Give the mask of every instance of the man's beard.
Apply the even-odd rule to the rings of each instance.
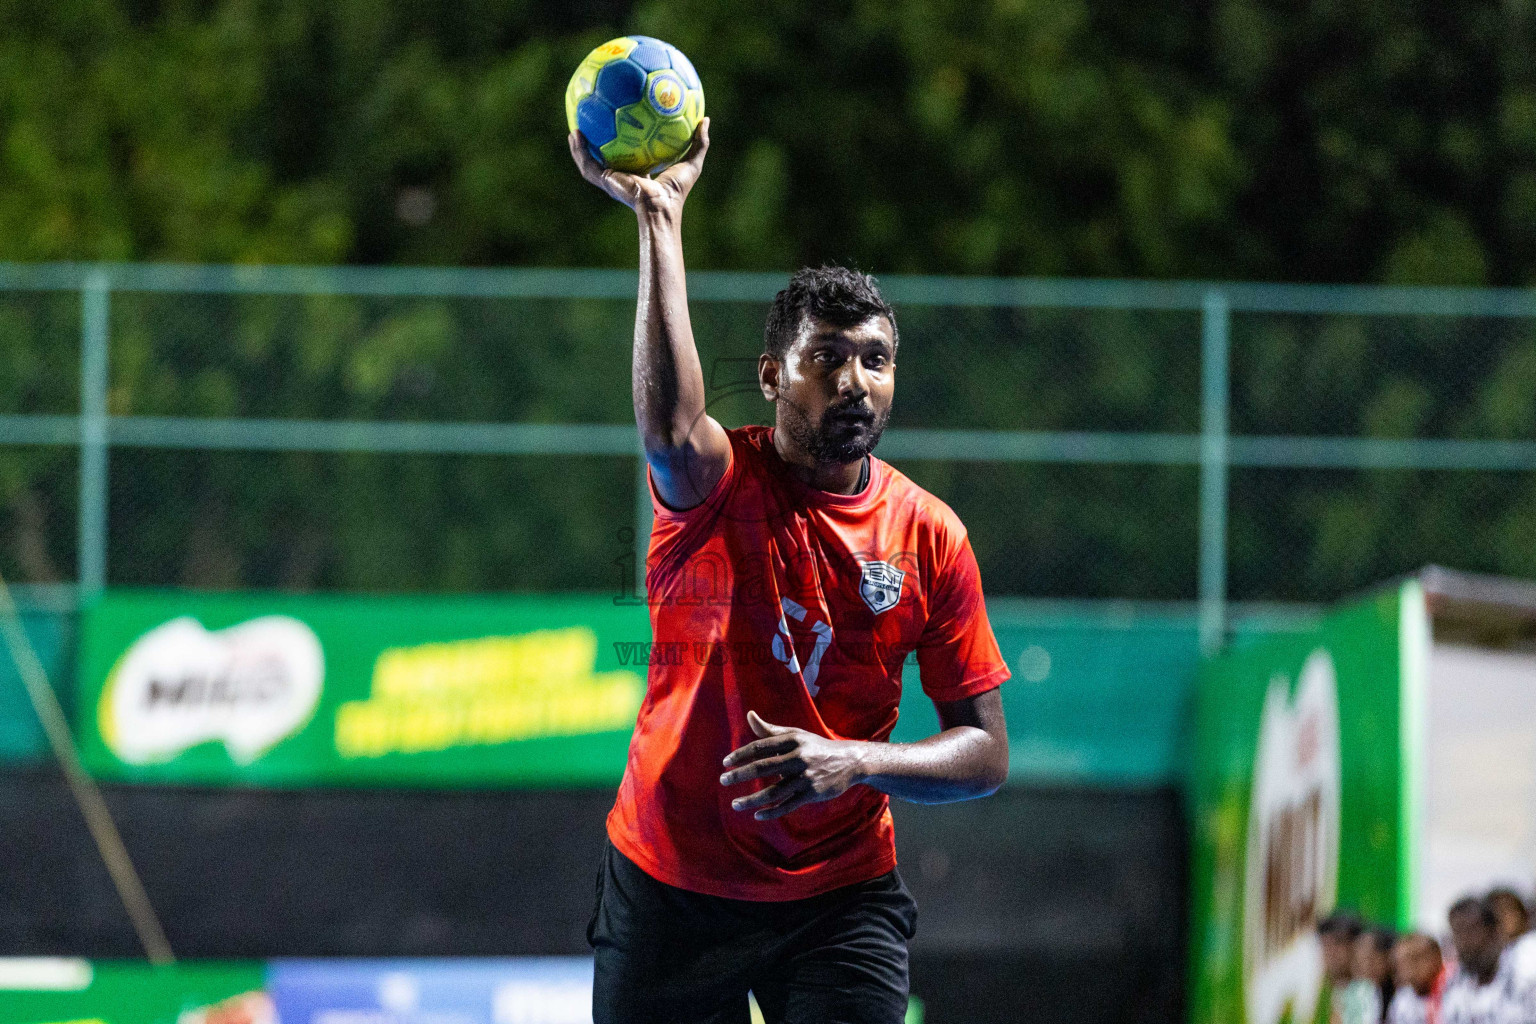
[[[817,464],[847,464],[861,459],[870,454],[877,445],[889,419],[890,407],[879,413],[867,412],[860,407],[860,414],[850,414],[847,409],[830,407],[824,412],[819,426],[813,426],[803,408],[780,394],[779,398],[782,408],[780,420],[783,427],[796,444],[806,450]]]

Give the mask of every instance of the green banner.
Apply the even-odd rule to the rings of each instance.
[[[1036,602],[1000,598],[988,600],[988,612],[1002,653],[1013,673],[1001,690],[1010,733],[1010,778],[1035,784],[1152,787],[1171,784],[1182,776],[1189,699],[1200,660],[1197,622],[1189,615],[1051,609]],[[921,691],[916,665],[909,663],[905,674],[901,718],[891,739],[898,741],[917,741],[938,731],[937,713]]]
[[[625,762],[628,738],[644,689],[651,635],[645,608],[603,596],[387,597],[111,591],[83,614],[76,719],[86,763],[103,779],[175,784],[493,786],[516,785],[617,785]],[[1191,618],[1055,612],[1002,598],[988,604],[1001,649],[1014,673],[1002,691],[1010,725],[1013,779],[1050,784],[1165,786],[1179,775],[1184,715],[1198,660],[1197,631]],[[915,658],[908,658],[896,741],[919,740],[939,730],[935,709],[921,690]]]
[[[78,722],[83,755],[92,771],[105,778],[162,783],[280,785],[371,784],[472,786],[617,784],[645,684],[644,643],[650,636],[645,609],[600,597],[419,598],[111,592],[83,615]]]
[[[1408,835],[1402,798],[1404,734],[1401,696],[1406,675],[1402,639],[1410,610],[1423,607],[1413,584],[1337,611],[1312,630],[1259,640],[1206,664],[1198,682],[1190,795],[1193,827],[1192,1020],[1198,1024],[1273,1024],[1328,1020],[1330,1011],[1315,923],[1336,907],[1348,907],[1370,920],[1394,925],[1409,902],[1400,885]]]
[[[260,962],[204,962],[166,967],[149,967],[141,962],[40,959],[0,961],[0,1019],[9,1024],[248,1024],[264,1024],[273,1020],[270,1001],[265,993],[266,965]]]

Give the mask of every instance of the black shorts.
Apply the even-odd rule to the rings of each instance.
[[[747,992],[752,991],[768,1024],[903,1024],[909,988],[907,942],[915,932],[916,904],[896,871],[806,899],[778,902],[725,899],[677,888],[655,880],[608,844],[597,879],[597,901],[587,937],[595,952],[593,1024],[746,1024],[749,1020]]]

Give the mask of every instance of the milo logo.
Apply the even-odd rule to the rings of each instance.
[[[192,617],[179,617],[144,634],[122,656],[107,679],[98,708],[99,731],[110,750],[126,764],[164,762],[196,744],[221,740],[235,763],[248,764],[307,723],[319,700],[323,677],[323,652],[318,638],[306,624],[289,616],[265,616],[219,631],[209,631]]]
[[[1335,667],[1327,651],[1319,648],[1307,658],[1296,684],[1294,700],[1289,678],[1279,674],[1271,678],[1265,699],[1256,752],[1247,837],[1243,935],[1245,991],[1248,1024],[1277,1024],[1286,1013],[1297,1023],[1312,1020],[1323,979],[1322,951],[1315,930],[1318,920],[1332,910],[1336,898],[1340,831],[1340,750]]]

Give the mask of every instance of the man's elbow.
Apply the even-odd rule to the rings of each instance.
[[[987,797],[996,793],[1007,782],[1007,773],[1005,771],[1000,773],[990,772],[983,778],[977,780],[976,790],[968,798],[975,799]]]
[[[975,795],[979,797],[989,796],[995,793],[1007,782],[1010,768],[1008,744],[1006,738],[994,737],[992,756],[988,759],[987,768],[981,780],[981,790]]]

